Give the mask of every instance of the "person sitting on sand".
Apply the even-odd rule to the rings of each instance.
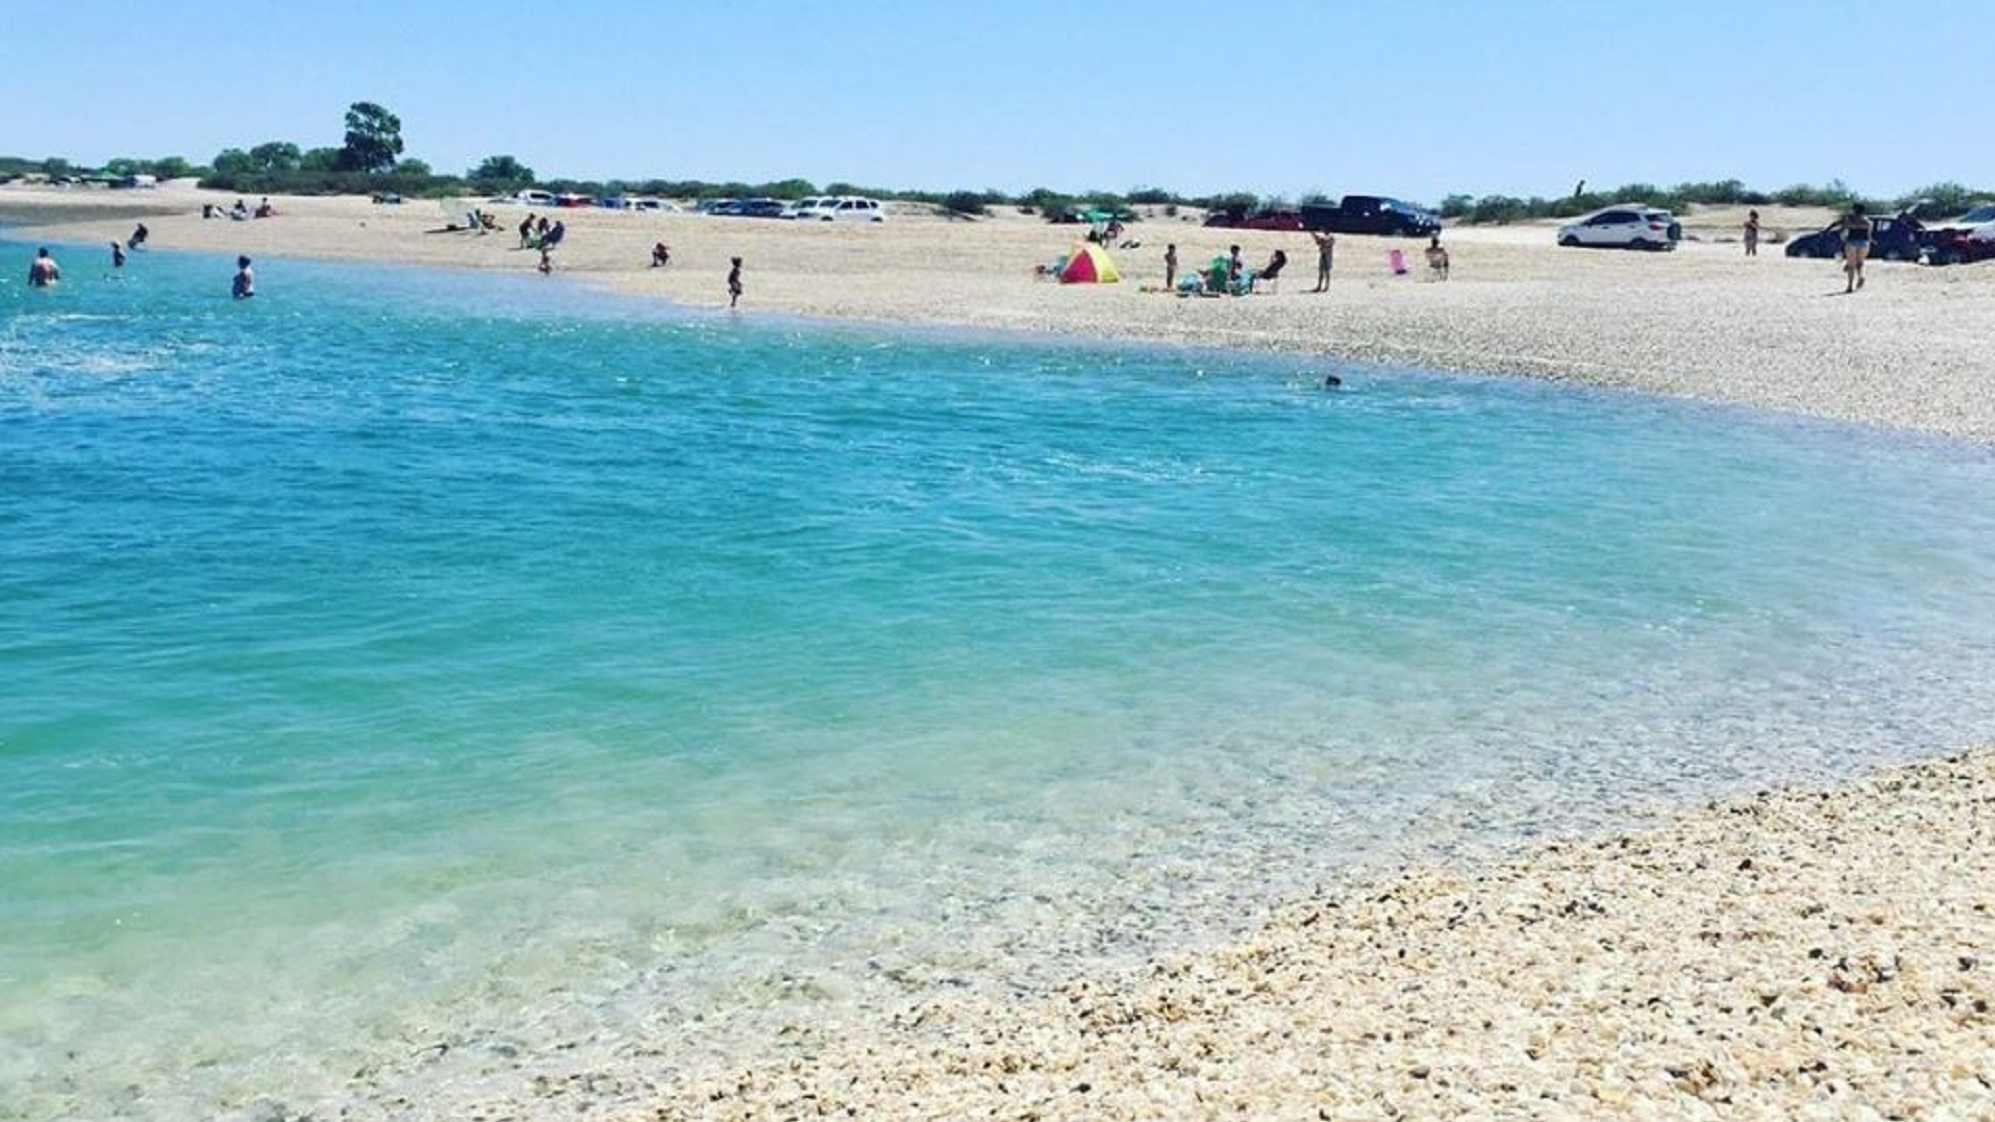
[[[1760,233],[1760,221],[1757,209],[1749,210],[1747,218],[1742,228],[1742,237],[1745,255],[1749,257],[1756,257]]]
[[[1429,267],[1431,279],[1440,280],[1448,279],[1450,268],[1450,260],[1448,250],[1441,245],[1438,233],[1430,238],[1430,243],[1425,252],[1426,261]]]
[[[60,268],[46,247],[38,249],[37,254],[28,271],[27,282],[31,287],[44,288],[57,284],[60,280]]]
[[[730,309],[737,307],[739,299],[743,293],[742,272],[743,258],[734,256],[731,260],[731,268],[727,278],[727,286],[730,298]]]
[[[127,260],[124,248],[119,242],[114,240],[110,243],[111,251],[112,265],[114,269],[124,268]]]
[[[670,248],[662,241],[654,244],[651,251],[651,267],[655,268],[668,266],[670,262]]]
[[[1165,277],[1165,289],[1169,291],[1176,289],[1176,278],[1178,266],[1177,250],[1175,244],[1168,244],[1164,255]]]
[[[1225,273],[1226,291],[1234,291],[1238,285],[1243,269],[1240,246],[1236,244],[1229,247]]]
[[[1332,275],[1335,235],[1327,231],[1316,231],[1311,234],[1318,251],[1318,274],[1317,285],[1311,292],[1324,293],[1328,291]]]
[[[138,223],[127,242],[127,248],[133,250],[139,250],[149,237],[149,229],[142,223]]]
[[[274,217],[277,213],[267,197],[262,198],[254,213],[254,218],[261,219]]]
[[[237,301],[253,298],[255,294],[255,282],[251,258],[247,256],[239,256],[237,260],[238,269],[234,277],[232,287],[232,296]]]
[[[238,199],[229,213],[231,219],[237,221],[247,221],[251,214],[244,200]]]
[[[1864,286],[1863,269],[1873,231],[1872,224],[1860,202],[1854,202],[1840,223],[1844,241],[1844,270],[1847,278],[1846,295]]]

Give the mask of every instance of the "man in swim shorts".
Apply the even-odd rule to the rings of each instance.
[[[238,270],[233,280],[232,289],[233,298],[238,301],[253,298],[255,294],[255,284],[251,259],[247,256],[238,256]]]
[[[1312,291],[1316,293],[1325,293],[1329,288],[1333,266],[1335,235],[1327,231],[1311,232],[1319,253],[1317,286]]]
[[[1846,294],[1853,292],[1864,285],[1863,268],[1873,231],[1872,223],[1865,213],[1861,202],[1852,203],[1849,213],[1842,219],[1844,267],[1847,281]]]
[[[30,287],[45,288],[57,284],[60,280],[60,269],[47,248],[40,248],[30,267],[27,280]]]

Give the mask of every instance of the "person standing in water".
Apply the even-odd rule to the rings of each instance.
[[[1873,227],[1860,202],[1854,202],[1841,222],[1844,244],[1844,270],[1846,274],[1846,295],[1864,286],[1863,269],[1873,231]]]
[[[137,224],[127,243],[128,249],[137,250],[143,246],[149,236],[149,230],[143,222]]]
[[[1318,273],[1317,284],[1312,293],[1326,293],[1329,289],[1334,261],[1335,235],[1327,231],[1313,231],[1312,236],[1318,250]]]
[[[251,259],[247,256],[239,256],[237,260],[238,268],[233,280],[232,289],[232,297],[237,301],[253,298],[255,294],[255,282]]]
[[[1749,257],[1756,257],[1760,233],[1760,221],[1757,209],[1749,210],[1747,218],[1742,229],[1742,237],[1745,255]]]
[[[60,268],[46,247],[38,249],[37,254],[29,269],[27,280],[30,287],[45,288],[60,282]]]
[[[743,259],[739,257],[732,257],[731,262],[731,267],[727,277],[727,286],[730,298],[730,309],[735,308],[743,292],[742,271]]]
[[[124,267],[127,259],[124,247],[117,241],[110,242],[112,266],[116,270]]]

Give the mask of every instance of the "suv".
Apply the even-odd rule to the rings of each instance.
[[[1654,250],[1673,250],[1681,237],[1681,228],[1669,211],[1638,205],[1622,205],[1608,208],[1562,227],[1558,230],[1558,244],[1567,247],[1591,246]]]
[[[817,197],[806,197],[786,206],[782,216],[787,219],[797,220],[816,216],[819,209],[824,204],[835,200]]]
[[[829,207],[821,206],[816,216],[819,221],[859,222],[878,223],[885,221],[884,209],[877,200],[861,197],[842,197],[834,200],[825,200]]]

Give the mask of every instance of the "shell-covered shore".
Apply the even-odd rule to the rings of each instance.
[[[637,1118],[1376,1119],[1975,1119],[1995,1117],[1995,754],[1986,751],[1891,770],[1837,788],[1769,793],[1696,811],[1648,833],[1553,845],[1484,869],[1421,869],[1287,907],[1256,936],[1226,949],[1157,962],[1130,977],[1076,978],[1062,996],[1014,1003],[935,1001],[836,1035],[797,1029],[782,1061],[665,1089]],[[544,1084],[545,1106],[571,1108],[594,1095],[579,1082]]]

